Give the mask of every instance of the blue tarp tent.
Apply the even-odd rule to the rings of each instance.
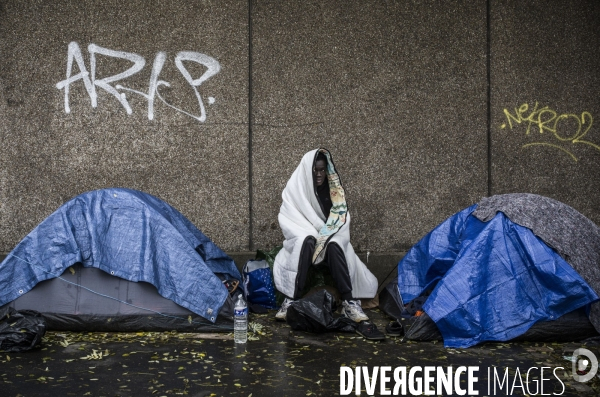
[[[529,229],[512,222],[503,212],[497,212],[487,223],[472,215],[478,205],[473,205],[454,215],[435,228],[417,243],[398,264],[398,289],[403,301],[407,303],[424,293],[430,293],[422,308],[437,325],[447,347],[468,347],[484,341],[506,341],[521,335],[537,322],[553,320],[580,307],[588,305],[598,300],[598,295],[565,260]]]
[[[242,279],[232,259],[228,256],[178,211],[160,199],[145,193],[134,190],[115,188],[88,192],[71,199],[42,222],[18,244],[0,265],[0,306],[7,304],[26,294],[39,283],[59,277],[65,281],[64,289],[75,283],[66,279],[71,275],[66,270],[76,263],[86,268],[100,269],[108,275],[131,282],[144,282],[153,285],[160,295],[213,323],[230,294],[221,279]],[[102,298],[110,298],[106,293],[96,293],[100,296],[97,305],[104,305]]]

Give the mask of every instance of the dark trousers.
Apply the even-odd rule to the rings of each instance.
[[[330,271],[337,288],[341,295],[341,300],[352,300],[352,290],[351,281],[345,256],[343,251],[339,245],[335,243],[329,243],[327,246],[324,262],[328,267]],[[308,236],[304,241],[300,254],[298,271],[293,299],[299,299],[305,286],[306,281],[309,269],[312,264],[312,258],[315,250],[316,240],[313,236]]]

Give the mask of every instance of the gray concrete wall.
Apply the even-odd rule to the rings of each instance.
[[[113,186],[133,188],[153,194],[169,202],[227,250],[248,249],[248,173],[248,3],[238,1],[153,1],[149,0],[95,1],[34,1],[3,1],[0,11],[0,132],[2,152],[0,158],[0,251],[8,251],[37,224],[67,200],[83,192]],[[165,53],[164,65],[157,77],[171,86],[161,84],[157,91],[165,102],[155,95],[153,111],[148,110],[149,100],[140,94],[122,89],[131,112],[108,90],[96,87],[97,106],[93,108],[83,78],[68,85],[69,114],[65,110],[65,88],[59,90],[56,85],[66,79],[70,43],[77,43],[86,72],[92,73],[90,44],[109,50],[136,54],[145,61],[145,67],[128,77],[108,84],[114,87],[118,85],[148,94],[154,62],[159,53]],[[217,60],[221,70],[197,87],[207,118],[201,123],[200,100],[174,61],[180,52],[194,52]],[[134,63],[112,52],[93,50],[96,54],[95,79],[103,79],[127,71]],[[207,73],[206,61],[186,60],[181,63],[194,81]],[[76,76],[81,70],[74,57],[71,75]]]
[[[570,205],[600,225],[600,103],[597,96],[600,91],[600,1],[534,2],[515,7],[512,1],[492,2],[491,13],[491,115],[492,193],[531,192],[551,197]]]
[[[394,259],[445,218],[491,194],[525,191],[561,200],[600,224],[600,129],[592,120],[600,114],[597,96],[600,80],[600,4],[596,1],[549,1],[526,4],[497,0],[444,2],[402,1],[152,1],[146,0],[96,1],[0,1],[0,252],[8,252],[35,226],[68,199],[89,190],[120,185],[154,194],[177,208],[227,252],[242,252],[279,245],[283,239],[277,223],[281,191],[304,153],[319,146],[330,149],[343,180],[353,216],[353,242],[357,251]],[[97,81],[124,72],[137,62],[146,61],[142,69],[118,81],[106,81],[115,91],[95,85],[96,108],[82,78],[72,82],[65,93],[70,45],[72,55],[80,54],[84,67]],[[164,52],[164,67],[156,74],[155,60]],[[73,56],[72,77],[80,72],[77,56]],[[202,82],[198,80],[217,67],[221,69]],[[188,58],[177,66],[176,57]]]
[[[405,250],[446,217],[478,200],[487,194],[486,75],[486,2],[463,2],[460,7],[420,2],[345,1],[341,2],[303,1],[280,6],[279,1],[261,2],[253,9],[253,122],[253,163],[254,169],[253,194],[257,204],[253,218],[255,245],[273,245],[281,239],[276,219],[280,203],[280,192],[304,153],[319,146],[330,148],[345,185],[353,221],[354,246],[360,251]]]

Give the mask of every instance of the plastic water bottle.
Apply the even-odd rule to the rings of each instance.
[[[248,309],[245,301],[243,298],[242,294],[239,294],[234,306],[234,340],[236,344],[243,344],[247,342],[248,311]]]

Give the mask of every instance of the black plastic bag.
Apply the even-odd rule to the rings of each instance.
[[[357,323],[345,317],[334,317],[335,303],[333,296],[324,289],[314,294],[293,302],[287,310],[286,320],[293,330],[296,330],[315,333],[321,333],[331,331],[356,332]]]
[[[417,317],[411,317],[409,321],[410,326],[405,330],[405,339],[419,341],[433,341],[444,340],[435,322],[425,313],[423,314]]]
[[[401,316],[404,309],[404,306],[401,295],[399,294],[398,287],[398,283],[396,279],[392,282],[388,283],[385,287],[379,294],[379,308],[385,313],[389,316],[395,319],[399,319]]]
[[[599,335],[590,321],[586,312],[586,308],[582,307],[566,314],[555,320],[547,321],[542,321],[535,324],[523,334],[511,340],[520,342],[525,341],[554,342],[565,342],[580,341]]]
[[[0,310],[0,351],[15,352],[21,352],[29,350],[39,345],[46,331],[46,323],[44,318],[39,312],[31,310],[26,310],[18,311],[11,307],[7,306]]]

